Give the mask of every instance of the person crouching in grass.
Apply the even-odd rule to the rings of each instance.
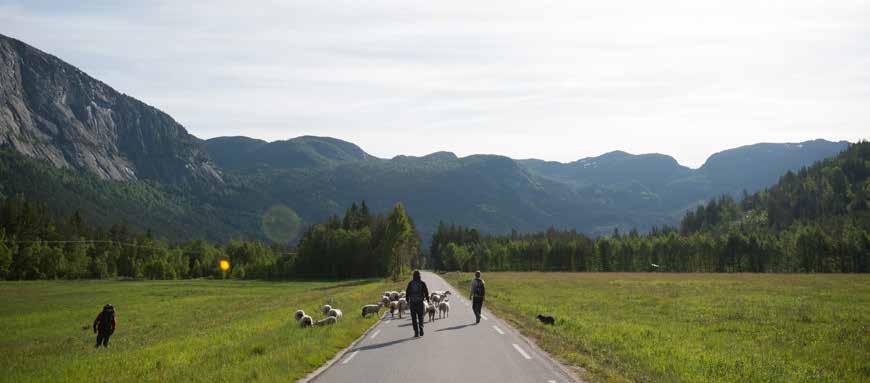
[[[115,313],[114,308],[111,304],[107,304],[94,320],[93,327],[94,331],[97,335],[95,348],[102,346],[107,348],[109,339],[115,330],[116,326]]]

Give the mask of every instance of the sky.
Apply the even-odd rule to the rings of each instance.
[[[126,1],[0,0],[0,32],[51,53],[120,91],[166,111],[198,138],[241,135],[272,141],[307,135],[329,136],[351,141],[375,156],[422,155],[445,149],[461,156],[484,153],[567,162],[615,150],[673,155],[684,166],[699,167],[710,154],[729,148],[761,142],[796,142],[818,138],[855,141],[870,137],[870,1],[767,1],[759,0],[699,1],[377,1]]]

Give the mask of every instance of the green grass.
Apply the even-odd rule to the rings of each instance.
[[[317,368],[358,337],[378,319],[372,316],[362,319],[359,309],[362,305],[376,301],[383,291],[395,287],[379,281],[329,282],[271,282],[196,280],[158,282],[80,281],[0,282],[0,372],[0,381],[292,381]],[[91,329],[92,322],[105,303],[114,303],[117,313],[118,327],[107,349],[94,349],[95,336]],[[332,327],[300,329],[292,316],[299,307],[317,319],[322,316],[317,310],[325,302],[344,310],[344,318]]]
[[[581,375],[592,381],[687,382],[870,382],[870,276],[858,275],[706,274],[610,273],[486,273],[487,293],[486,306],[516,326],[543,348],[569,365],[579,366]],[[462,291],[468,290],[471,274],[450,273],[445,277]],[[554,315],[557,320],[556,326],[545,326],[533,319],[539,312]]]

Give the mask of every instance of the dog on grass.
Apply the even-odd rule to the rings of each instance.
[[[552,316],[545,316],[540,314],[535,318],[541,322],[545,324],[554,325],[555,323],[555,318]]]

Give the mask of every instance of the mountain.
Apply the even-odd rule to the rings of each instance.
[[[157,109],[119,92],[55,57],[14,39],[0,35],[0,146],[10,148],[29,157],[47,161],[58,167],[89,171],[104,179],[123,180],[147,179],[176,184],[204,183],[211,184],[222,182],[220,173],[210,161],[200,142],[169,116]]]
[[[780,176],[790,170],[794,171],[802,167],[809,166],[819,159],[834,156],[848,148],[849,143],[844,141],[834,142],[823,140],[815,140],[798,143],[787,143],[783,144],[765,143],[756,144],[723,151],[710,156],[698,171],[709,179],[715,192],[722,194],[736,194],[746,190],[751,193],[769,186],[776,182]]]
[[[221,137],[210,139],[204,142],[205,147],[218,166],[225,169],[238,170],[260,167],[267,167],[281,169],[319,168],[349,162],[356,162],[367,161],[376,159],[354,144],[344,141],[328,137],[303,136],[284,141],[268,142],[251,138],[238,136],[236,137]]]
[[[513,159],[496,155],[474,155],[461,158],[446,151],[423,156],[397,156],[389,160],[372,156],[355,144],[334,138],[307,136],[271,142],[245,137],[220,137],[200,141],[165,113],[116,91],[59,59],[11,38],[0,36],[0,197],[21,194],[65,215],[80,209],[95,223],[110,224],[126,221],[172,239],[204,238],[219,241],[235,238],[270,239],[268,224],[277,212],[293,210],[306,225],[340,214],[354,201],[365,200],[373,211],[387,211],[401,201],[426,240],[441,220],[475,227],[494,233],[541,230],[551,226],[574,229],[595,235],[621,230],[676,224],[686,210],[722,193],[757,190],[774,183],[779,175],[840,151],[848,144],[815,141],[799,144],[759,144],[714,154],[701,169],[689,169],[665,154],[633,154],[617,151],[568,163]]]

